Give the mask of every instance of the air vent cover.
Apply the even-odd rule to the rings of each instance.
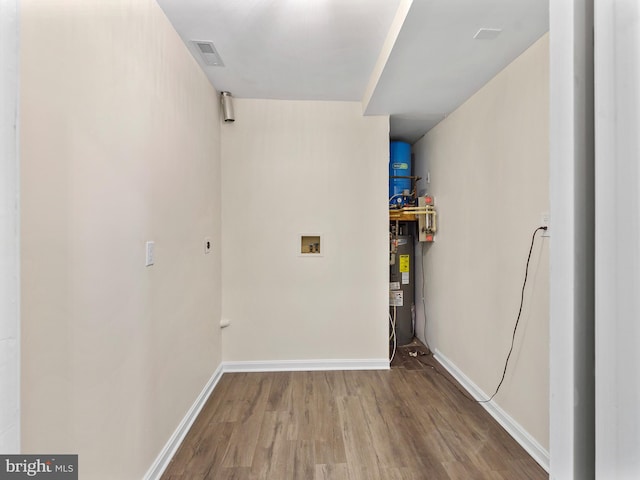
[[[223,62],[212,42],[204,41],[192,41],[191,43],[195,46],[198,52],[206,65],[211,66],[224,66]]]

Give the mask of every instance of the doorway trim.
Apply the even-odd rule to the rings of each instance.
[[[19,0],[0,0],[0,104],[2,108],[0,112],[0,307],[0,369],[3,373],[0,378],[0,453],[19,453],[20,449],[20,265],[19,146],[18,118],[19,92]]]
[[[594,175],[593,28],[593,0],[550,1],[550,202],[551,208],[550,267],[550,478],[557,480],[593,480],[595,476],[594,281],[595,226]]]

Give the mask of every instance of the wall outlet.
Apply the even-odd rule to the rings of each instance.
[[[205,254],[209,254],[211,251],[213,244],[212,240],[210,237],[206,237],[204,240],[204,252]]]
[[[550,216],[549,212],[543,212],[541,215],[541,222],[540,226],[546,226],[548,229],[542,232],[542,237],[549,237],[550,235]]]

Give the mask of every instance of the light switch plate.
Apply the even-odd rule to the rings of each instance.
[[[145,245],[146,246],[145,253],[146,251],[145,260],[145,266],[150,266],[154,264],[154,260],[155,254],[154,250],[155,246],[155,242],[153,241],[147,241]]]

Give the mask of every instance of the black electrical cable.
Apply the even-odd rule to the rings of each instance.
[[[513,331],[510,348],[506,359],[501,379],[493,394],[487,400],[477,400],[468,395],[466,391],[459,387],[457,383],[444,374],[437,366],[424,361],[418,356],[417,360],[424,366],[429,368],[442,377],[454,387],[466,398],[471,401],[481,404],[490,402],[495,397],[504,381],[510,358],[514,347],[517,330],[521,316],[524,302],[524,294],[528,277],[528,270],[537,232],[547,230],[548,226],[542,226],[535,229],[533,233],[530,247],[526,263],[524,279],[521,292],[521,297],[519,309]],[[424,313],[425,317],[424,333],[425,335],[425,345],[427,349],[427,353],[418,354],[433,357],[433,353],[426,341],[426,307]],[[422,263],[423,299],[423,309],[424,307],[424,243],[423,245],[421,263]]]
[[[487,403],[491,401],[498,392],[505,378],[509,360],[513,350],[514,346],[517,329],[521,316],[524,300],[524,295],[528,274],[528,270],[537,232],[540,231],[546,231],[548,227],[543,226],[536,228],[533,233],[529,252],[526,264],[525,273],[521,294],[521,299],[518,313],[512,336],[511,345],[505,363],[501,379],[493,394],[486,400],[477,400],[468,395],[466,391],[461,388],[435,365],[424,361],[419,357],[416,359],[424,366],[429,368],[442,377],[454,387],[466,398],[471,401],[479,403]],[[428,352],[424,355],[433,357],[433,353],[427,344],[426,346]],[[426,339],[426,310],[425,312],[425,341]],[[424,271],[423,273],[423,289],[424,287]]]
[[[506,359],[501,379],[493,394],[488,399],[479,401],[477,403],[488,403],[495,397],[504,381],[506,374],[509,360],[513,350],[515,341],[515,338],[523,307],[525,290],[528,274],[529,265],[535,241],[536,235],[538,231],[546,231],[548,227],[546,226],[542,226],[535,229],[532,236],[530,248],[526,264],[524,279],[521,292],[521,297],[519,309],[512,336],[510,348]]]

